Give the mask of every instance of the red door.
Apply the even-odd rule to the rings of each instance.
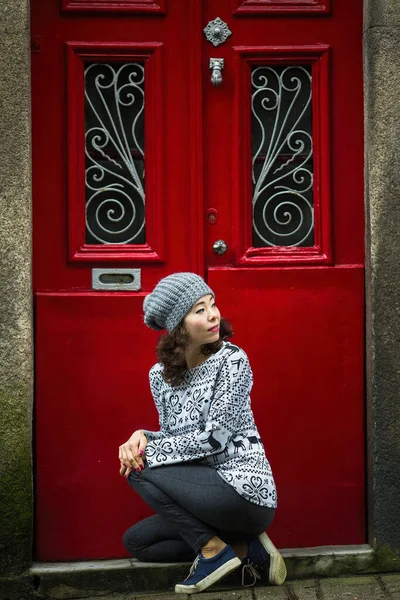
[[[364,543],[363,374],[363,261],[361,0],[350,4],[339,0],[331,7],[328,0],[124,0],[66,0],[44,4],[32,1],[33,60],[34,281],[36,314],[36,559],[53,560],[124,556],[120,537],[127,526],[150,512],[118,475],[117,447],[136,427],[157,428],[157,420],[148,388],[148,368],[153,364],[156,335],[143,327],[141,301],[160,278],[179,269],[204,273],[217,295],[219,307],[234,324],[236,341],[248,352],[255,375],[253,408],[277,480],[280,505],[272,533],[281,547]],[[218,78],[222,61],[211,71],[210,58],[223,59],[222,83],[214,87],[210,77]]]

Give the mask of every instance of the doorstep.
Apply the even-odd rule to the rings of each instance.
[[[34,563],[28,573],[33,580],[36,598],[45,599],[99,598],[107,594],[124,593],[166,592],[173,591],[175,583],[184,579],[188,572],[188,563],[143,563],[133,559],[118,559],[59,563]],[[382,560],[382,553],[375,551],[368,545],[334,546],[281,550],[288,568],[288,581],[317,577],[331,577],[400,570],[400,558],[389,552]],[[224,580],[224,585],[241,587],[240,569]]]

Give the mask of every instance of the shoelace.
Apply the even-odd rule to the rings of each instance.
[[[261,579],[261,575],[258,572],[253,564],[253,563],[248,562],[242,565],[242,586],[245,587],[251,587],[255,585],[257,581],[257,580]],[[253,581],[249,584],[245,584],[245,580],[247,572],[253,579]]]
[[[190,569],[189,573],[185,581],[191,577],[193,575],[196,568],[200,559],[200,555],[197,555],[190,568]]]

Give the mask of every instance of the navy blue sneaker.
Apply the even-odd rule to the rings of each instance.
[[[229,544],[225,548],[212,558],[206,558],[201,554],[198,555],[193,563],[188,576],[184,581],[175,585],[175,593],[181,593],[190,594],[200,592],[217,582],[236,569],[241,566],[241,561],[237,556]]]
[[[250,586],[255,584],[258,579],[262,579],[262,575],[267,576],[267,582],[271,585],[282,585],[286,578],[287,572],[285,563],[282,556],[265,532],[256,537],[248,541],[248,554],[243,564],[242,577],[242,583],[246,588],[245,581],[245,577],[247,573],[254,578]]]

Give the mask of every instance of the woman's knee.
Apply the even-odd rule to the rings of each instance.
[[[146,546],[138,533],[138,523],[128,529],[124,534],[122,540],[124,546],[129,553],[135,558],[142,560],[139,556],[146,547]]]
[[[155,534],[153,520],[158,517],[153,517],[141,521],[130,527],[124,534],[122,540],[125,547],[132,557],[142,561],[149,560],[148,553],[149,548],[155,543]]]
[[[122,541],[124,546],[128,552],[132,554],[132,550],[133,546],[134,538],[131,533],[131,528],[130,528],[123,534]]]

